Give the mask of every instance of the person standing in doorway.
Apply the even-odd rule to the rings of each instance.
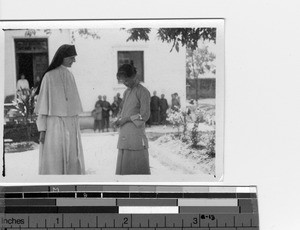
[[[26,75],[22,73],[20,76],[20,78],[17,82],[17,87],[16,85],[17,91],[22,91],[20,90],[25,89],[29,90],[29,83],[25,76]]]
[[[151,96],[148,90],[140,84],[137,76],[135,67],[130,64],[125,64],[119,67],[117,75],[118,80],[124,84],[127,88],[124,93],[122,109],[119,117],[115,124],[120,127],[118,143],[118,154],[116,168],[116,174],[120,175],[137,174],[150,174],[148,146],[148,140],[145,131],[145,122],[150,118],[150,100]]]
[[[104,131],[106,128],[107,133],[109,130],[109,125],[111,105],[110,104],[107,100],[107,99],[106,95],[103,96],[102,109],[102,127]]]
[[[64,44],[56,52],[50,65],[41,79],[41,83],[36,92],[38,95],[35,111],[38,115],[37,126],[40,133],[39,174],[85,174],[85,168],[78,115],[83,112],[81,102],[73,74],[68,70],[75,61],[76,50],[74,45]]]

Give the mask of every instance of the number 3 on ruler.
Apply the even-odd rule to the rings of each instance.
[[[198,218],[193,218],[193,224],[198,224]]]

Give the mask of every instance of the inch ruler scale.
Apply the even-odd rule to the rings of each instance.
[[[157,186],[144,185],[140,186],[122,185],[58,185],[56,186],[10,186],[0,187],[0,195],[1,229],[6,230],[42,230],[51,229],[72,230],[99,229],[103,230],[126,229],[149,229],[154,230],[175,229],[225,230],[259,230],[259,224],[257,190],[255,186],[242,186],[238,187],[230,186]]]

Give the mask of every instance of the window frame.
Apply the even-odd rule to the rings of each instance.
[[[142,68],[141,75],[143,79],[141,79],[139,80],[143,83],[145,83],[145,50],[141,49],[132,49],[128,48],[130,49],[118,49],[116,53],[117,59],[117,69],[118,69],[120,65],[119,64],[120,60],[119,55],[119,53],[124,52],[140,52],[142,56],[142,62],[141,64]],[[117,79],[117,84],[123,84],[121,83],[120,83]]]

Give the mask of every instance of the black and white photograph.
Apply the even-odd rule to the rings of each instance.
[[[65,181],[69,178],[75,178],[79,181],[110,182],[136,181],[141,182],[190,182],[221,181],[223,176],[224,94],[224,19],[203,19],[183,20],[143,20],[39,21],[1,22],[1,47],[4,52],[3,72],[4,76],[3,135],[3,160],[2,175],[6,180],[39,182],[49,177]]]

